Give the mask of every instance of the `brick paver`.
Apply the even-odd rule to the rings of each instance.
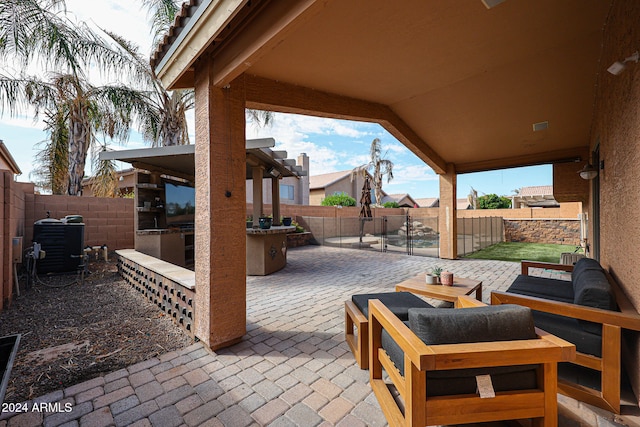
[[[324,247],[304,247],[289,250],[287,268],[266,277],[247,277],[247,334],[242,342],[213,354],[198,343],[41,397],[46,402],[72,402],[72,412],[45,415],[34,413],[0,416],[0,427],[15,425],[60,425],[67,422],[84,427],[106,425],[161,426],[242,426],[246,425],[295,426],[333,425],[354,427],[386,425],[386,421],[368,383],[368,372],[358,368],[343,338],[344,301],[356,293],[393,292],[395,284],[428,269],[436,264],[458,275],[483,281],[483,300],[488,303],[491,290],[505,290],[519,273],[519,264],[496,261],[461,260],[456,261]],[[615,425],[612,415],[602,411],[596,415],[587,405],[562,397],[560,409],[580,413],[584,425]]]

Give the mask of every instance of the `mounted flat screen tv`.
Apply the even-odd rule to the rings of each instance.
[[[185,226],[192,225],[195,221],[195,188],[183,185],[176,185],[171,183],[165,182],[165,208],[167,225],[176,225]]]

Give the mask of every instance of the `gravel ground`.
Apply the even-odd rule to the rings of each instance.
[[[90,274],[86,275],[84,284],[79,283],[76,274],[39,276],[40,281],[29,289],[24,289],[26,278],[20,278],[22,294],[0,313],[0,337],[17,333],[22,334],[19,350],[11,375],[4,401],[10,403],[22,402],[108,373],[173,350],[192,344],[193,340],[153,305],[125,283],[118,274],[115,257],[111,257],[109,261],[95,260],[89,263]]]

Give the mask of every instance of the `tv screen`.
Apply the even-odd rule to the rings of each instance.
[[[193,224],[195,220],[195,188],[183,185],[177,185],[169,183],[165,183],[165,205],[167,224],[170,225]]]

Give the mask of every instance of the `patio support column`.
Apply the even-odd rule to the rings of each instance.
[[[253,222],[254,226],[257,226],[260,217],[263,213],[263,178],[264,166],[252,166],[253,200]]]
[[[281,211],[280,208],[280,178],[273,177],[271,178],[272,188],[272,205],[273,225],[277,225],[277,226],[281,225],[280,220]]]
[[[246,331],[246,228],[245,224],[246,208],[246,173],[244,80],[242,75],[223,88],[213,86],[213,59],[203,56],[195,65],[195,168],[196,174],[195,269],[196,294],[195,301],[195,335],[213,350],[239,342]]]
[[[446,174],[439,175],[440,189],[439,224],[439,257],[446,259],[457,259],[457,214],[456,193],[457,175],[453,164],[447,164]]]

